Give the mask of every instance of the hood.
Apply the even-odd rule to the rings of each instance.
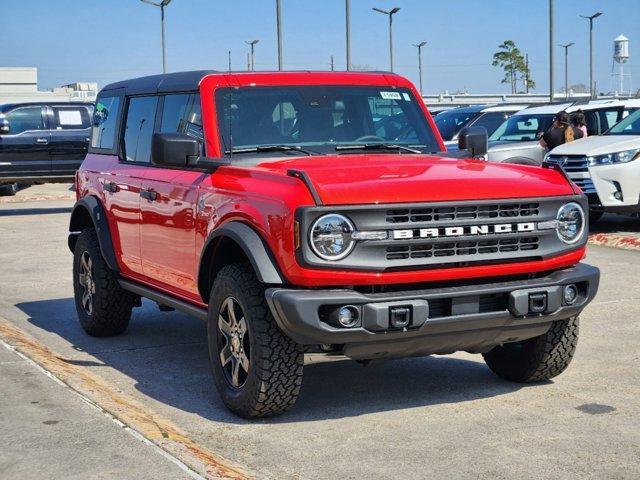
[[[636,135],[603,135],[599,136],[593,136],[578,140],[558,146],[549,153],[553,155],[581,155],[590,156],[601,155],[640,148],[640,136]]]
[[[487,199],[498,199],[570,195],[574,190],[561,173],[551,169],[510,164],[496,164],[478,160],[461,160],[428,155],[394,154],[360,154],[305,157],[260,164],[257,168],[286,174],[287,170],[294,169],[306,172],[324,204],[336,205],[372,204]]]
[[[539,144],[539,140],[533,141],[490,141],[488,145],[488,149],[490,152],[518,150],[528,150],[532,148],[537,147],[542,148]]]

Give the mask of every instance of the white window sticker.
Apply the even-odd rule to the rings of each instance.
[[[402,94],[405,101],[410,101],[411,99],[408,93],[404,92]]]
[[[77,126],[81,126],[82,124],[81,112],[78,110],[60,110],[58,113],[59,121],[60,125]]]
[[[401,96],[399,92],[387,92],[383,91],[379,93],[383,99],[396,100],[400,100]]]

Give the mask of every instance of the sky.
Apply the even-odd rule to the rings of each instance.
[[[509,93],[509,86],[500,83],[503,73],[491,64],[492,55],[503,40],[512,39],[523,53],[528,53],[536,92],[545,93],[549,87],[548,70],[548,0],[351,0],[352,64],[375,70],[389,70],[387,17],[372,11],[372,7],[401,9],[394,17],[394,71],[418,83],[416,42],[427,41],[423,51],[423,80],[425,93],[468,91],[472,93]],[[133,0],[1,0],[0,5],[0,23],[5,44],[0,51],[0,66],[38,66],[40,88],[45,89],[78,81],[97,82],[101,87],[113,81],[161,72],[160,13],[158,8]],[[166,10],[167,71],[203,69],[227,70],[227,51],[232,51],[232,69],[246,69],[247,40],[258,39],[255,56],[255,70],[273,70],[277,68],[275,0],[173,0]],[[640,87],[640,0],[555,0],[556,43],[576,43],[569,51],[569,84],[588,83],[588,22],[578,16],[602,11],[604,15],[595,20],[594,37],[595,78],[599,91],[611,91],[613,39],[622,33],[630,39],[630,62],[624,67],[633,77],[635,91]],[[345,0],[282,0],[284,69],[329,69],[332,54],[336,69],[345,69]],[[564,85],[564,50],[555,46],[556,90]]]

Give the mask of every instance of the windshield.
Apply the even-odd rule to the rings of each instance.
[[[366,86],[293,86],[225,88],[216,90],[216,107],[222,145],[225,151],[231,150],[266,154],[265,150],[255,147],[274,146],[301,148],[312,154],[335,152],[336,147],[343,145],[391,144],[416,148],[423,152],[434,152],[439,150],[438,143],[421,107],[408,89],[401,88]],[[270,150],[271,154],[283,155],[281,150]]]
[[[636,111],[629,115],[621,121],[612,127],[607,133],[607,135],[640,135],[640,110],[636,110]]]
[[[525,112],[512,116],[499,127],[490,138],[491,141],[531,141],[536,140],[545,132],[550,128],[553,122],[554,114],[527,114]]]
[[[434,119],[437,127],[444,141],[449,141],[453,139],[456,134],[472,120],[477,117],[480,113],[479,109],[457,108],[438,114],[436,118]]]

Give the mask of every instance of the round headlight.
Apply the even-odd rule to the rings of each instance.
[[[566,244],[572,244],[577,242],[581,237],[585,228],[585,217],[583,209],[578,203],[571,202],[562,206],[559,210],[557,216],[557,233],[559,238]]]
[[[311,229],[310,234],[310,243],[313,250],[320,258],[333,261],[339,260],[345,257],[350,253],[356,243],[352,238],[352,234],[355,229],[351,221],[342,215],[336,214],[329,214],[323,216],[316,220]]]

